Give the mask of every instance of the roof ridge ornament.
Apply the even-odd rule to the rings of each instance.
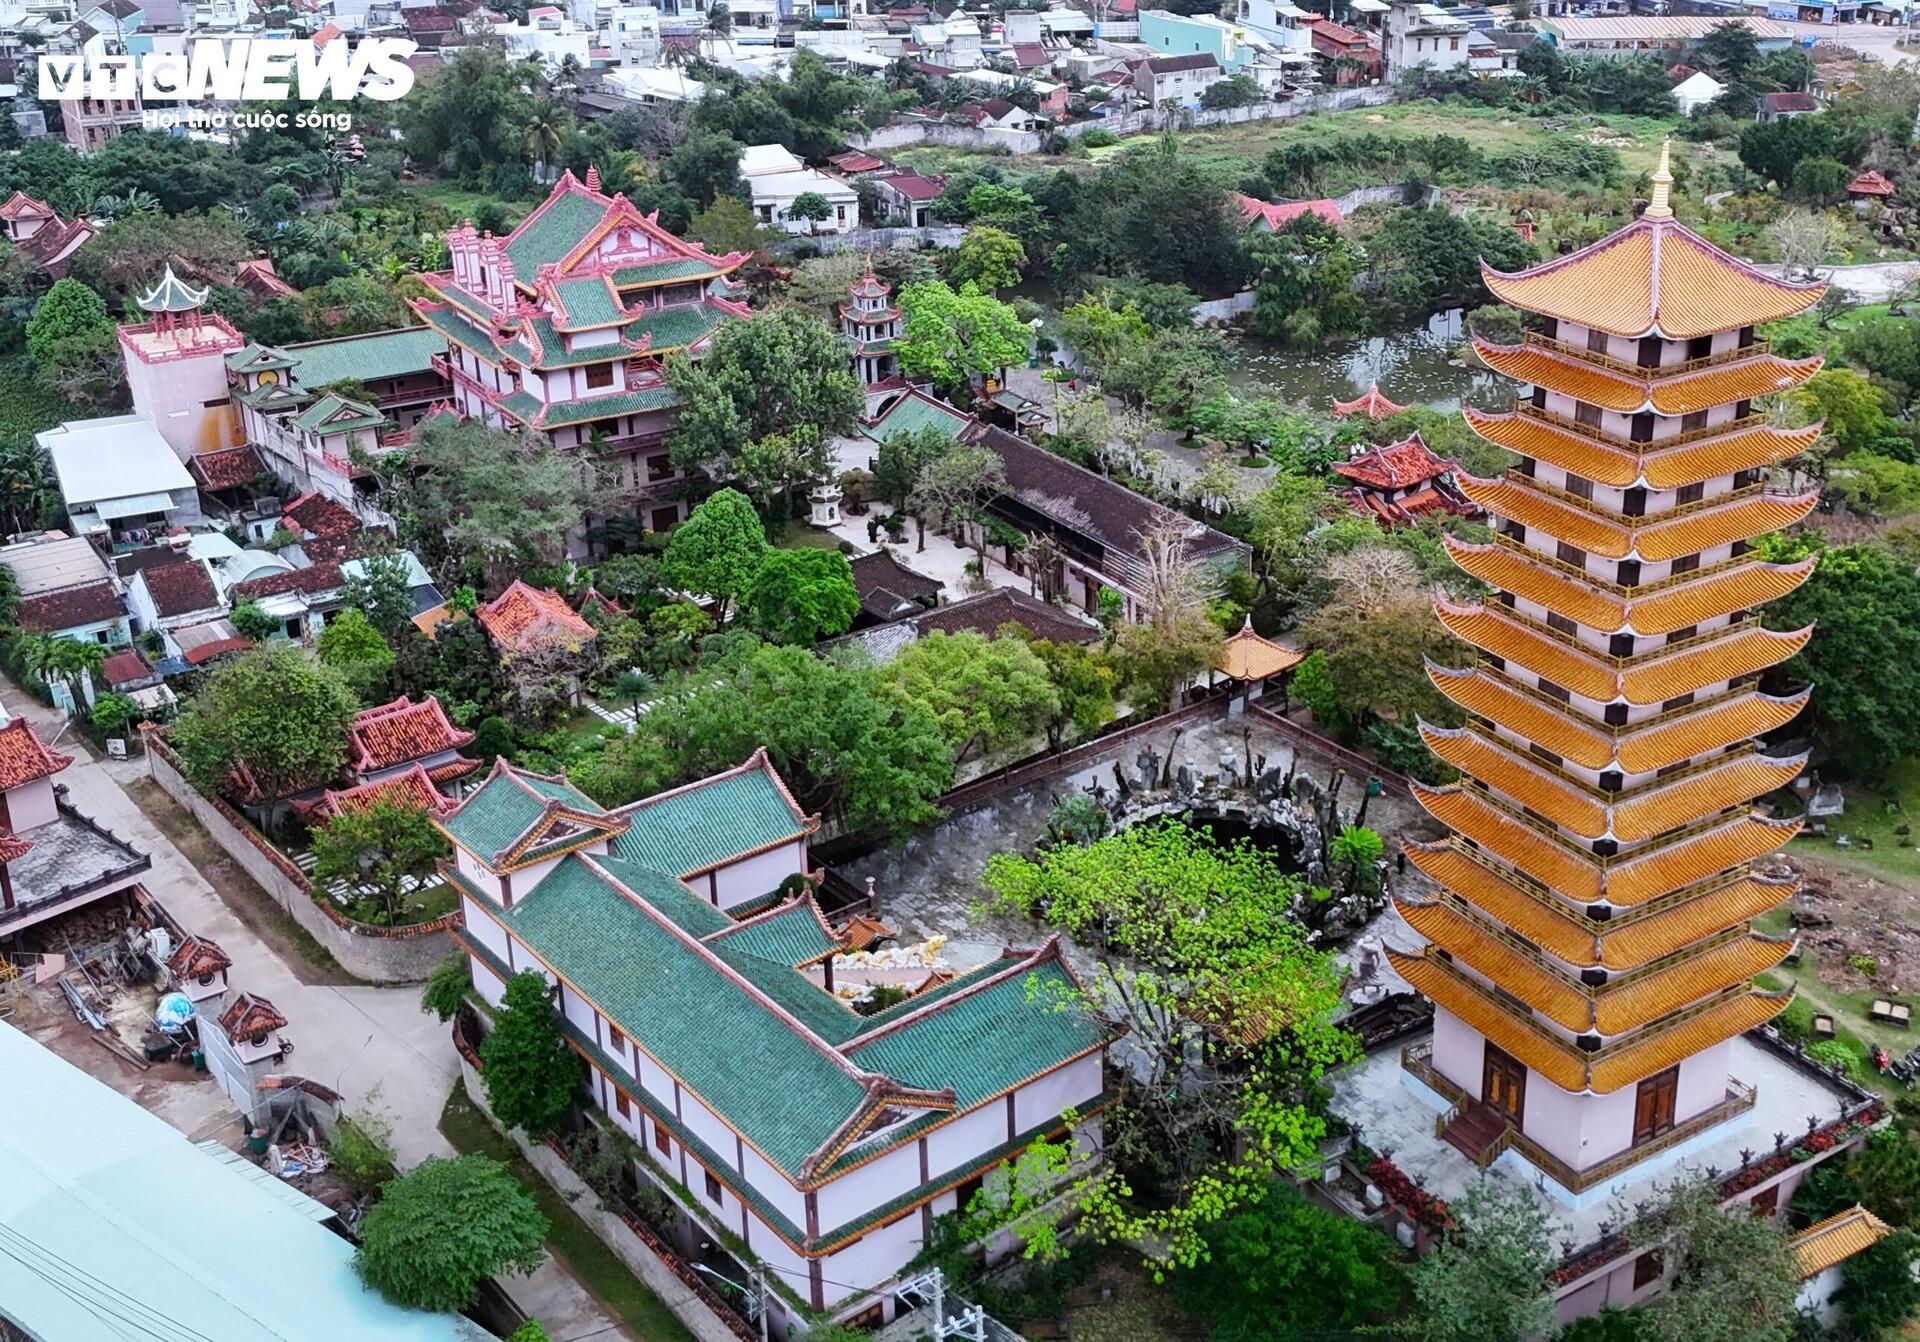
[[[1652,186],[1651,200],[1643,213],[1643,218],[1656,219],[1670,219],[1674,217],[1670,199],[1670,193],[1674,180],[1671,170],[1671,138],[1663,141],[1660,158],[1656,169],[1651,178]]]

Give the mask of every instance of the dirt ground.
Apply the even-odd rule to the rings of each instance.
[[[1819,982],[1846,993],[1904,993],[1920,988],[1920,888],[1796,851],[1784,859],[1802,877],[1803,887],[1792,903],[1792,919],[1802,938],[1804,950],[1812,952]]]

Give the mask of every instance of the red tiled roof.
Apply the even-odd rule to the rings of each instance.
[[[33,849],[33,843],[9,832],[0,833],[0,866],[17,860]]]
[[[20,599],[16,618],[23,628],[38,632],[55,632],[90,624],[124,618],[126,614],[121,598],[115,592],[111,583],[103,579],[95,582],[79,584]]]
[[[4,203],[0,203],[0,220],[10,221],[23,218],[56,218],[56,212],[47,204],[16,190]]]
[[[1417,432],[1405,440],[1385,447],[1374,447],[1346,461],[1332,463],[1335,472],[1364,486],[1384,490],[1402,489],[1425,482],[1454,468],[1454,461],[1435,457]]]
[[[342,536],[350,534],[359,529],[360,522],[353,512],[329,498],[317,493],[309,493],[296,499],[285,508],[283,520],[291,529],[317,536]]]
[[[242,261],[235,267],[235,285],[256,294],[268,297],[298,297],[299,291],[278,275],[271,260],[263,258]]]
[[[601,593],[595,588],[589,587],[580,599],[576,609],[584,616],[589,610],[596,610],[607,616],[623,616],[629,613],[628,609]]]
[[[168,960],[168,966],[176,978],[183,981],[192,980],[231,968],[233,961],[215,941],[196,935],[189,935],[175,950]]]
[[[878,179],[907,199],[916,202],[929,202],[937,198],[942,188],[941,183],[931,178],[924,177],[916,173],[905,172]]]
[[[243,651],[253,646],[252,641],[243,637],[236,636],[203,643],[185,651],[185,660],[191,665],[198,666],[227,653]]]
[[[537,646],[555,644],[575,648],[596,636],[596,631],[552,589],[535,589],[516,579],[500,596],[478,608],[476,615],[494,641],[509,652],[524,651]]]
[[[1810,93],[1797,91],[1767,93],[1763,98],[1763,102],[1767,109],[1776,112],[1810,112],[1819,110],[1819,103]]]
[[[473,733],[461,730],[451,723],[437,698],[430,695],[416,703],[404,695],[394,701],[358,712],[349,731],[349,769],[358,774],[387,769],[461,747],[473,741]]]
[[[235,584],[230,593],[235,602],[288,593],[310,595],[338,589],[344,580],[336,562],[315,563],[306,568],[282,571]]]
[[[1846,188],[1848,194],[1880,196],[1891,196],[1895,189],[1891,181],[1878,171],[1870,170],[1860,173]]]
[[[1376,421],[1404,411],[1407,407],[1392,402],[1382,394],[1376,383],[1369,386],[1368,390],[1355,400],[1344,402],[1334,399],[1331,406],[1333,417],[1340,418],[1357,413],[1364,414],[1368,419]]]
[[[1361,34],[1329,20],[1321,19],[1308,24],[1310,33],[1344,45],[1351,44],[1363,40]]]
[[[24,718],[15,718],[0,729],[0,789],[13,789],[60,772],[72,764],[72,757],[49,750],[39,739],[30,723]]]
[[[272,1031],[285,1028],[289,1022],[269,1000],[256,994],[241,992],[219,1017],[220,1027],[233,1039],[257,1039],[263,1042],[266,1034]]]
[[[1086,644],[1103,637],[1099,625],[1015,589],[1001,588],[911,616],[909,621],[923,636],[935,632],[956,633],[970,631],[993,637],[1003,625],[1016,624],[1044,642]]]
[[[1043,47],[1038,44],[1015,44],[1012,48],[1014,62],[1019,69],[1026,70],[1047,66],[1051,63]]]
[[[853,173],[876,171],[888,166],[884,161],[857,150],[852,150],[828,157],[827,161],[842,172]]]
[[[103,664],[101,672],[102,677],[110,687],[116,687],[151,677],[155,673],[138,650],[129,649],[109,655]]]
[[[378,802],[386,802],[405,808],[416,808],[435,814],[442,814],[457,804],[439,792],[429,771],[417,763],[401,773],[345,789],[326,789],[318,799],[308,802],[294,802],[294,809],[305,817],[309,824],[322,824],[340,814],[364,809]]]
[[[162,616],[175,616],[218,607],[220,603],[214,584],[204,565],[196,559],[184,558],[141,570],[138,579],[144,582],[157,612]]]
[[[1232,193],[1230,198],[1240,210],[1248,224],[1264,219],[1269,227],[1276,230],[1307,214],[1312,214],[1337,227],[1344,226],[1345,219],[1336,202],[1330,199],[1321,199],[1273,204],[1239,193]]]
[[[212,491],[245,486],[263,473],[264,467],[253,446],[241,446],[220,451],[196,454],[187,461],[189,471],[201,488]]]

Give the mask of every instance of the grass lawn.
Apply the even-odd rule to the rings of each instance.
[[[503,200],[483,190],[471,190],[461,187],[456,183],[428,178],[422,178],[406,185],[408,190],[446,209],[458,219],[468,218],[483,201],[500,205],[510,222],[515,224],[530,211],[534,203]]]
[[[1890,304],[1878,303],[1859,306],[1849,310],[1835,317],[1827,323],[1828,329],[1835,332],[1845,332],[1864,321],[1890,315]]]
[[[648,1289],[574,1212],[568,1200],[555,1190],[469,1100],[463,1084],[455,1086],[438,1123],[441,1132],[461,1154],[480,1153],[501,1161],[535,1199],[552,1225],[546,1245],[587,1287],[614,1317],[649,1342],[693,1342],[692,1335],[666,1305]]]
[[[1822,862],[1891,881],[1920,886],[1920,758],[1905,760],[1890,770],[1885,784],[1880,788],[1846,785],[1846,813],[1828,821],[1829,835],[1824,838],[1803,837],[1795,840],[1788,851],[1817,857]],[[1847,834],[1857,846],[1862,839],[1870,839],[1874,846],[1870,851],[1858,846],[1847,849],[1835,848],[1832,837]],[[1914,827],[1905,837],[1894,832],[1903,825]]]

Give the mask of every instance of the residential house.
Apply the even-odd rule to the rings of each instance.
[[[1519,73],[1519,53],[1539,38],[1532,32],[1516,33],[1500,29],[1468,28],[1469,69],[1478,77],[1516,77]]]
[[[476,609],[476,616],[498,650],[523,699],[551,693],[574,705],[579,702],[581,673],[585,668],[588,647],[598,635],[596,630],[551,589],[536,589],[517,579],[503,593]]]
[[[1769,19],[1743,15],[1686,16],[1676,15],[1648,16],[1633,15],[1589,16],[1576,14],[1539,17],[1537,29],[1568,55],[1613,58],[1646,55],[1668,64],[1718,26],[1729,23],[1747,27],[1762,54],[1790,48],[1793,38],[1792,31]]]
[[[1238,0],[1236,18],[1239,25],[1284,51],[1291,51],[1311,56],[1313,49],[1310,25],[1317,15],[1288,0]],[[1145,41],[1145,27],[1143,18],[1142,37]]]
[[[63,98],[58,100],[61,109],[63,133],[69,145],[77,152],[83,154],[97,150],[110,140],[130,130],[139,130],[143,123],[143,110],[137,91],[132,96],[121,98]],[[92,36],[92,30],[78,23],[74,27]]]
[[[0,565],[11,571],[20,600],[16,618],[23,630],[118,647],[127,644],[126,613],[117,581],[97,550],[87,540],[49,531],[0,547]]]
[[[938,604],[943,585],[940,581],[917,572],[906,565],[891,549],[883,547],[871,553],[850,558],[849,565],[860,606],[852,627],[857,630],[898,620],[930,610]]]
[[[704,97],[708,87],[705,82],[689,78],[680,66],[622,66],[605,72],[601,77],[601,87],[615,95],[619,101],[649,106],[695,103]],[[617,104],[606,110],[617,110]]]
[[[1384,21],[1383,52],[1387,72],[1394,74],[1418,68],[1440,71],[1468,68],[1470,54],[1467,23],[1426,0],[1394,0]]]
[[[297,537],[303,557],[310,560],[328,559],[343,560],[351,557],[355,551],[361,523],[354,513],[331,498],[319,493],[307,493],[284,505],[279,526]]]
[[[1055,939],[975,965],[886,1009],[862,1016],[836,986],[836,959],[851,946],[804,890],[783,894],[785,884],[809,872],[807,842],[817,825],[795,802],[761,750],[735,769],[608,812],[557,776],[530,775],[502,761],[456,811],[435,822],[454,846],[444,875],[461,892],[461,930],[475,991],[497,1005],[510,975],[530,969],[557,983],[562,1032],[588,1063],[588,1088],[604,1120],[633,1138],[652,1158],[638,1172],[679,1203],[704,1250],[762,1262],[814,1312],[883,1320],[896,1308],[888,1291],[928,1241],[934,1219],[964,1203],[985,1175],[1037,1139],[1061,1133],[1067,1107],[1092,1115],[1104,1097],[1104,1030],[1085,1012],[1060,1007],[1076,986]],[[783,1335],[795,1310],[771,1292],[769,1330]]]
[[[1229,194],[1230,203],[1240,211],[1246,222],[1247,231],[1253,233],[1276,232],[1309,213],[1336,228],[1343,228],[1346,221],[1336,201],[1325,198],[1313,200],[1273,203],[1265,202],[1235,191]]]
[[[665,434],[679,399],[665,376],[664,358],[672,352],[702,353],[719,323],[746,314],[745,304],[722,296],[726,277],[747,259],[744,253],[717,257],[676,238],[620,195],[604,195],[591,169],[584,181],[564,172],[543,202],[505,238],[482,237],[470,226],[449,235],[450,271],[422,277],[434,298],[413,301],[417,312],[449,341],[449,351],[439,368],[454,384],[453,409],[471,420],[543,431],[560,447],[589,448],[615,479],[609,492],[633,499],[628,517],[654,531],[672,527],[690,505],[682,495],[687,478],[666,453]],[[576,558],[588,554],[584,528],[568,541]],[[603,515],[590,519],[589,527],[611,520]]]
[[[1104,629],[1095,621],[1067,607],[1045,601],[1014,588],[996,588],[989,591],[852,632],[827,646],[859,647],[876,665],[887,665],[909,644],[934,633],[975,633],[992,638],[1011,625],[1035,641],[1088,646],[1104,639]]]
[[[417,619],[445,607],[445,599],[416,555],[410,550],[394,551],[391,558],[403,566],[413,607],[411,618]],[[369,561],[363,558],[345,560],[340,565],[342,577],[347,580],[364,578]]]
[[[1382,49],[1371,34],[1360,32],[1324,19],[1311,22],[1309,28],[1314,52],[1334,84],[1348,86],[1377,80],[1381,75]]]
[[[1213,55],[1208,53],[1148,58],[1134,68],[1134,87],[1139,96],[1155,107],[1169,104],[1197,108],[1202,93],[1227,76]]]
[[[141,568],[131,578],[126,599],[137,632],[160,630],[170,656],[186,657],[187,649],[173,635],[177,629],[223,618],[229,610],[221,598],[205,563],[183,554],[171,561]],[[234,590],[234,600],[246,600],[245,583]]]
[[[10,1026],[0,1024],[0,1072],[9,1078],[8,1120],[0,1136],[0,1185],[9,1191],[0,1214],[5,1239],[33,1246],[0,1266],[0,1288],[10,1333],[65,1342],[114,1342],[136,1333],[211,1342],[260,1342],[268,1330],[366,1342],[487,1342],[493,1335],[457,1314],[411,1310],[391,1304],[357,1275],[352,1242],[337,1231],[337,1213],[213,1138],[197,1143],[168,1122]],[[186,1207],[218,1234],[183,1234],[180,1220]],[[128,1319],[164,1321],[135,1327]]]
[[[150,858],[75,810],[57,791],[52,778],[71,764],[72,757],[49,750],[25,718],[10,718],[0,724],[0,944],[33,925],[130,888],[150,866]],[[0,1138],[0,1153],[17,1130],[11,1109],[9,1122]],[[13,1298],[0,1290],[7,1316],[13,1317]],[[9,1094],[18,1082],[18,1075],[10,1072]]]
[[[1214,15],[1180,15],[1160,8],[1140,12],[1140,41],[1163,55],[1211,54],[1227,76],[1245,75],[1270,92],[1281,87],[1290,68],[1296,73],[1303,67],[1311,67],[1310,35],[1305,29],[1289,30],[1298,40],[1283,47],[1237,23],[1230,23]]]
[[[808,167],[781,144],[748,145],[741,153],[740,172],[748,187],[754,209],[761,223],[791,234],[844,233],[856,229],[860,225],[858,194],[848,182]],[[811,220],[793,217],[792,208],[797,200],[808,195],[820,197],[830,209],[825,219]]]
[[[251,540],[263,540],[272,534],[280,513],[278,497],[256,493],[256,483],[271,475],[256,448],[250,445],[194,455],[186,463],[188,471],[199,488],[203,517],[240,530]]]
[[[1064,84],[998,70],[980,68],[956,72],[952,77],[956,82],[977,85],[998,95],[976,104],[987,109],[986,117],[967,116],[975,125],[998,130],[1034,131],[1041,128],[1046,118],[1060,116],[1067,108],[1069,91]],[[1013,100],[1016,96],[1034,103],[1034,112],[1015,107]]]
[[[342,606],[344,579],[339,562],[323,560],[301,568],[291,568],[236,584],[228,594],[233,604],[249,603],[280,624],[279,636],[299,643],[317,637],[326,615]]]
[[[98,230],[87,220],[66,220],[48,205],[16,190],[0,207],[0,226],[4,227],[5,237],[16,252],[55,279],[62,277],[72,256]]]
[[[1099,612],[1102,592],[1114,591],[1127,618],[1138,618],[1148,569],[1147,539],[1158,531],[1173,530],[1184,538],[1187,559],[1224,582],[1228,573],[1249,568],[1250,547],[1004,430],[991,426],[980,429],[976,441],[1002,459],[1008,490],[988,503],[988,511],[1028,534],[1051,536],[1062,555],[1052,572],[1031,575],[1042,592],[1061,596],[1090,614]],[[1016,549],[1000,560],[1022,574],[1029,561]]]
[[[193,525],[202,521],[197,486],[151,418],[137,413],[64,423],[36,435],[36,440],[51,462],[72,532],[110,546],[136,544],[174,529]]]
[[[1812,93],[1801,91],[1765,93],[1758,100],[1756,120],[1763,123],[1770,123],[1818,113],[1822,106]]]
[[[241,444],[240,428],[233,411],[224,359],[247,342],[220,314],[204,311],[208,288],[195,289],[174,275],[169,266],[150,290],[135,301],[149,317],[144,323],[118,326],[117,334],[135,413],[151,418],[177,456],[183,460],[198,452],[219,450]]]
[[[298,298],[300,291],[279,276],[271,259],[267,258],[244,259],[235,266],[233,280],[234,287],[246,293],[257,302],[266,302],[278,298]]]
[[[899,220],[911,227],[924,227],[933,223],[933,206],[944,186],[944,179],[924,176],[910,169],[870,178],[883,208],[883,217],[889,222]]]

